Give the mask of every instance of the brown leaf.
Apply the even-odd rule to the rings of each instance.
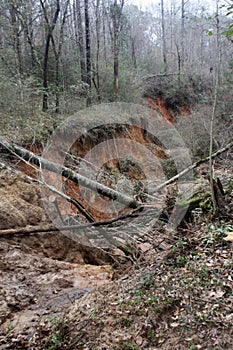
[[[230,232],[227,232],[227,237],[224,237],[224,240],[227,241],[233,242],[233,232],[232,231],[228,231]]]

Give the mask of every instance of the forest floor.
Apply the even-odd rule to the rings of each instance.
[[[111,350],[129,349],[133,350],[154,349],[232,349],[233,337],[232,325],[233,321],[233,258],[232,243],[224,240],[227,232],[233,231],[233,219],[219,218],[211,221],[207,214],[199,213],[192,221],[172,234],[166,230],[162,233],[154,230],[155,244],[159,233],[159,242],[162,234],[164,244],[130,258],[130,263],[123,265],[118,273],[114,273],[113,263],[108,254],[95,248],[82,246],[60,233],[48,233],[0,238],[0,272],[1,276],[0,291],[0,349],[34,349],[47,350],[66,349],[75,350],[88,349]],[[44,223],[47,219],[42,209],[37,186],[18,173],[11,173],[3,170],[0,177],[1,218],[0,223],[6,224],[2,229],[13,227],[15,219],[22,226]],[[222,180],[231,185],[226,188],[226,199],[231,217],[233,209],[232,174],[232,168],[225,169],[219,168],[218,174]]]

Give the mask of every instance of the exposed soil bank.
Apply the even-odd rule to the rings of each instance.
[[[38,330],[43,322],[46,328],[50,328],[50,322],[54,317],[59,315],[78,298],[88,291],[111,280],[113,276],[113,270],[111,265],[113,261],[108,254],[96,248],[82,245],[59,232],[53,233],[39,234],[27,236],[0,237],[0,328],[0,349],[23,349],[33,343],[38,341]],[[32,183],[23,175],[18,172],[4,171],[0,175],[0,225],[1,229],[12,227],[23,227],[29,225],[36,225],[48,222],[41,201],[38,187]]]

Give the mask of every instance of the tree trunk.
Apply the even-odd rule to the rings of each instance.
[[[102,28],[103,34],[102,33],[103,39],[103,44],[104,58],[105,64],[107,68],[107,50],[106,45],[107,47],[106,42],[106,27],[105,18],[107,18],[107,15],[106,10],[104,6],[104,4],[102,1],[102,20],[103,24]]]
[[[218,0],[216,0],[216,28],[217,32],[216,39],[217,55],[216,72],[216,77],[214,89],[213,104],[211,120],[210,129],[210,146],[209,155],[210,153],[209,160],[209,170],[210,184],[212,196],[213,205],[214,209],[214,214],[219,210],[217,201],[215,188],[214,171],[213,159],[212,154],[213,150],[214,132],[214,126],[215,122],[216,114],[218,99],[219,77],[220,65],[221,60],[220,41],[220,37],[219,17],[218,19],[219,13]]]
[[[80,4],[80,0],[76,0],[75,4],[74,2],[74,6],[76,5],[75,23],[76,29],[77,45],[78,43],[79,57],[81,73],[81,81],[85,83],[86,83],[86,68],[85,57],[84,38],[83,34],[82,17],[81,8]]]
[[[86,81],[89,87],[88,95],[87,100],[87,105],[88,107],[91,103],[90,93],[91,87],[91,56],[90,37],[90,28],[89,11],[89,7],[88,0],[84,0],[85,10],[85,29],[86,47]]]
[[[131,53],[133,65],[136,70],[137,67],[137,60],[136,55],[135,42],[135,38],[131,38]]]
[[[96,18],[96,46],[97,44],[96,53],[96,70],[95,68],[96,84],[97,96],[99,101],[101,100],[100,93],[100,88],[99,69],[99,65],[100,47],[100,12],[99,14],[100,8],[99,10],[100,4],[100,0],[97,0],[96,3],[96,12],[95,10]]]
[[[164,72],[165,74],[167,71],[167,54],[166,41],[165,28],[165,24],[164,7],[164,2],[165,1],[161,0],[161,10],[162,26],[162,38],[163,56]]]
[[[112,10],[112,21],[113,29],[112,33],[113,35],[113,46],[114,66],[114,101],[118,100],[119,80],[119,35],[121,28],[121,21],[123,8],[124,4],[124,0],[121,0],[119,5],[116,0],[114,0],[114,2]]]
[[[49,54],[49,50],[52,37],[53,31],[57,22],[60,10],[60,0],[56,0],[56,10],[53,17],[52,24],[49,23],[48,20],[47,10],[46,9],[43,0],[40,0],[41,5],[46,22],[48,29],[47,27],[47,32],[45,48],[44,56],[43,71],[43,90],[44,88],[43,97],[43,101],[42,108],[44,112],[48,110],[48,72]]]
[[[29,162],[38,166],[42,169],[48,170],[65,177],[79,185],[83,186],[92,190],[111,199],[115,200],[128,206],[132,208],[137,208],[142,206],[142,203],[137,201],[137,200],[110,188],[95,181],[89,179],[73,171],[73,170],[59,164],[50,161],[35,154],[34,153],[14,144],[12,145],[5,141],[0,139],[0,147],[5,151],[10,154],[16,155],[24,160]],[[153,189],[153,193],[159,191],[163,188],[174,182],[186,174],[200,165],[206,162],[211,158],[209,156],[194,163],[184,170],[170,179]],[[233,140],[224,147],[213,154],[211,156],[212,159],[225,152],[233,147]],[[151,200],[155,198],[150,196]]]
[[[119,80],[119,49],[118,34],[114,33],[114,101],[116,102],[118,99]]]
[[[59,50],[56,50],[55,41],[54,43],[54,38],[52,38],[54,52],[56,64],[55,71],[55,79],[56,89],[55,108],[55,112],[58,113],[59,113],[60,109],[60,89],[59,85],[60,79],[60,59],[62,48],[62,47],[64,40],[64,28],[66,20],[69,2],[71,0],[67,0],[65,7],[61,25],[59,38],[58,49]]]
[[[181,47],[180,64],[181,68],[183,68],[185,59],[184,46],[185,27],[185,11],[184,7],[185,5],[185,1],[183,0],[181,0]]]
[[[20,35],[19,24],[17,18],[17,9],[16,5],[14,3],[10,4],[10,10],[11,22],[13,33],[13,45],[15,57],[15,61],[16,73],[18,79],[18,83],[20,88],[20,99],[22,103],[23,101],[23,97],[22,78],[22,59],[21,54]]]

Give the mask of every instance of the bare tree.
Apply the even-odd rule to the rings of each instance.
[[[95,9],[95,20],[96,40],[96,59],[95,68],[94,70],[95,76],[93,76],[93,82],[97,92],[97,96],[99,101],[101,100],[100,93],[100,83],[99,70],[100,50],[100,37],[101,25],[100,6],[100,0],[96,0]],[[93,67],[94,69],[94,65],[93,63]]]
[[[185,1],[183,0],[181,0],[181,57],[180,64],[181,62],[181,67],[183,67],[184,63],[184,44],[185,28]]]
[[[164,2],[165,1],[161,0],[161,11],[162,27],[162,35],[163,51],[163,56],[164,70],[165,74],[167,71],[167,52],[166,39],[165,28],[165,24],[164,7]]]
[[[56,7],[54,12],[53,17],[51,22],[48,21],[49,16],[48,16],[46,3],[42,0],[40,0],[40,2],[44,16],[46,23],[46,41],[44,54],[43,73],[43,87],[44,91],[43,96],[43,111],[47,111],[48,109],[48,73],[49,53],[50,45],[52,38],[53,32],[55,28],[59,16],[60,8],[60,0],[56,0]],[[52,10],[52,5],[51,8]]]
[[[209,164],[210,184],[214,211],[214,215],[216,213],[219,208],[218,207],[218,200],[217,195],[215,189],[214,170],[213,167],[213,159],[212,155],[213,151],[214,131],[214,126],[216,114],[218,96],[219,82],[220,67],[221,61],[220,39],[219,13],[219,0],[216,0],[216,37],[217,57],[218,57],[216,65],[216,76],[214,92],[213,101],[213,106],[211,119],[210,132],[210,139],[209,160]]]
[[[120,50],[119,36],[122,26],[122,20],[121,22],[124,4],[124,0],[119,0],[119,4],[117,0],[114,0],[114,2],[111,8],[112,31],[113,43],[114,68],[114,100],[117,101],[118,99],[119,79],[119,48]]]
[[[63,44],[64,40],[64,28],[66,20],[67,15],[68,7],[70,0],[67,0],[65,4],[64,10],[61,23],[59,37],[57,47],[55,41],[53,34],[52,35],[52,43],[55,59],[55,76],[56,92],[55,111],[57,113],[59,113],[59,107],[60,103],[59,96],[60,96],[59,89],[59,74],[60,68],[59,70],[60,62],[60,58]],[[49,25],[49,20],[46,16],[46,21]]]
[[[84,0],[85,12],[85,29],[86,47],[86,81],[89,87],[90,90],[91,88],[91,55],[90,36],[90,27],[89,8],[89,4],[88,0]],[[90,105],[91,101],[90,97],[90,93],[88,93],[87,101],[87,105]]]
[[[82,16],[80,0],[76,0],[75,2],[74,0],[74,20],[75,30],[76,40],[78,47],[79,53],[79,57],[81,73],[81,81],[85,83],[86,83],[86,68],[85,55],[84,38],[82,20]]]

